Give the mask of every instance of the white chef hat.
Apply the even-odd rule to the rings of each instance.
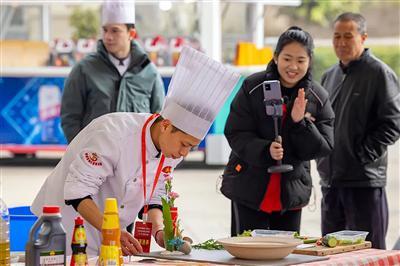
[[[107,0],[103,3],[102,10],[102,25],[111,24],[111,23],[120,24],[135,24],[135,5],[134,1],[114,0]]]
[[[191,48],[184,46],[169,86],[168,91],[161,114],[165,119],[169,119],[174,126],[188,134],[200,139],[204,138],[219,111],[241,77],[239,74],[207,56]]]

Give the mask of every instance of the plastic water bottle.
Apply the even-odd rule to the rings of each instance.
[[[6,266],[10,265],[10,251],[9,232],[9,212],[7,207],[4,201],[0,198],[0,265],[6,265]]]
[[[58,127],[60,118],[61,98],[61,92],[59,87],[54,85],[44,85],[39,88],[38,102],[39,112],[39,116],[42,128],[41,133],[41,138],[42,144],[58,143]]]

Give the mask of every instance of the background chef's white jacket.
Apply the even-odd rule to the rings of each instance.
[[[57,205],[61,207],[62,221],[67,233],[67,254],[71,253],[70,246],[73,230],[75,217],[79,214],[70,206],[65,205],[65,200],[78,199],[90,195],[103,213],[105,199],[109,197],[117,198],[121,230],[133,222],[144,205],[143,193],[141,159],[141,133],[144,123],[152,114],[128,113],[110,113],[95,119],[78,134],[67,148],[66,153],[47,179],[41,188],[32,205],[31,210],[35,215],[40,216],[44,205]],[[152,141],[150,133],[150,127],[154,120],[148,124],[146,131],[147,191],[147,201],[149,199],[155,175],[159,161],[158,152]],[[87,253],[94,255],[98,255],[101,239],[101,233],[89,224],[85,223],[88,244]],[[148,204],[161,204],[161,196],[165,195],[164,178],[162,173],[152,198]],[[177,159],[166,158],[162,168],[170,166],[172,171],[183,158]]]

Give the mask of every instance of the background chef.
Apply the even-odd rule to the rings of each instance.
[[[107,0],[102,7],[102,38],[97,43],[97,51],[89,55],[74,66],[65,83],[61,105],[61,124],[68,143],[87,125],[94,119],[104,114],[114,112],[140,112],[151,113],[160,112],[164,99],[164,87],[161,77],[153,63],[149,59],[142,47],[134,39],[136,34],[135,21],[135,5],[133,1]]]

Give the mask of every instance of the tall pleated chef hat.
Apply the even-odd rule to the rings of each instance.
[[[135,24],[135,5],[134,1],[112,0],[107,0],[103,3],[102,10],[102,25],[111,24]]]
[[[219,111],[241,77],[239,74],[220,63],[212,59],[203,53],[197,51],[189,47],[185,46],[181,52],[179,60],[170,83],[162,111],[160,113],[165,119],[169,119],[175,127],[190,135],[200,140],[205,137]]]

